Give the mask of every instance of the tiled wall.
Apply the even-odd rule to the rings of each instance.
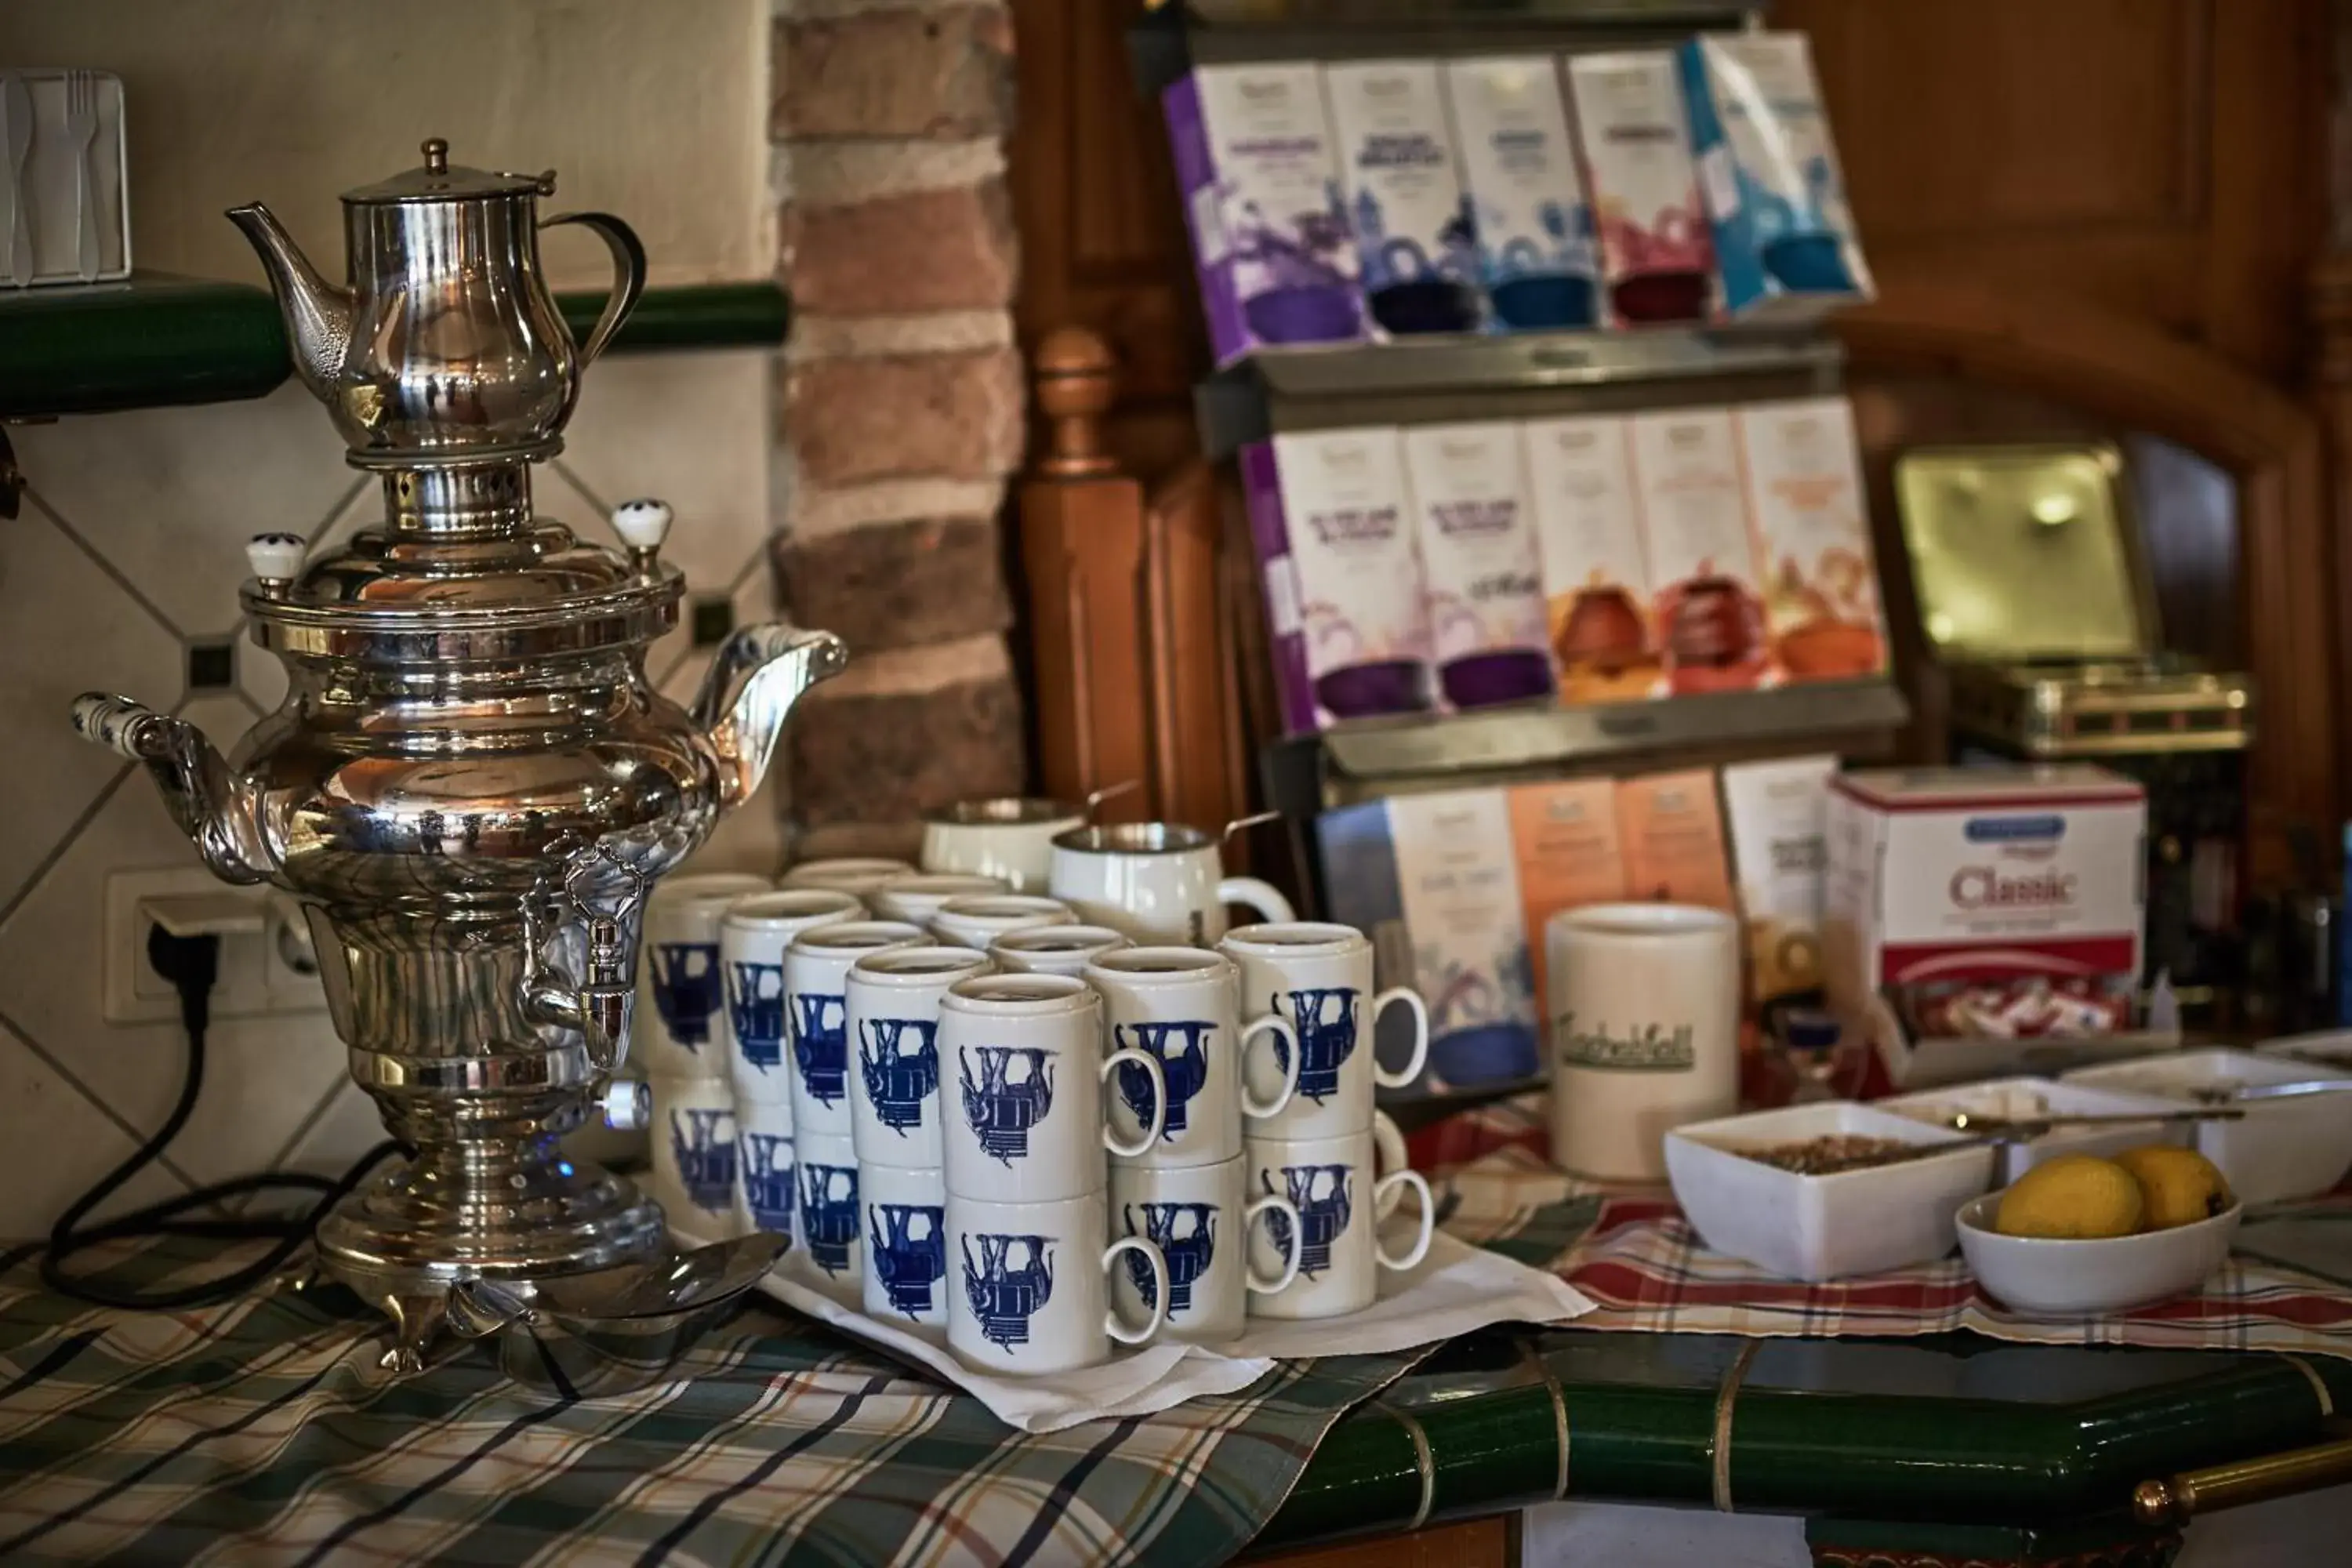
[[[116,690],[199,722],[226,752],[283,692],[276,659],[243,640],[236,595],[247,538],[265,529],[305,532],[316,551],[379,515],[376,484],[346,467],[323,410],[298,385],[253,403],[74,418],[10,432],[31,486],[21,518],[0,525],[0,1238],[37,1234],[167,1114],[183,1081],[184,1045],[177,1022],[111,1026],[103,1020],[102,926],[110,874],[198,864],[143,773],[69,732],[66,708],[85,689]],[[593,367],[562,456],[537,470],[537,510],[606,543],[610,505],[647,494],[671,502],[678,518],[666,553],[687,573],[691,596],[731,599],[738,624],[773,615],[769,536],[773,353],[738,352],[614,358]],[[372,1104],[352,1084],[325,1013],[216,1020],[209,1033],[209,1073],[196,1112],[159,1169],[133,1183],[117,1207],[273,1165],[337,1173],[380,1135]],[[772,788],[734,815],[703,856],[712,863],[772,868],[781,852]],[[680,629],[651,654],[647,674],[674,697],[690,692],[707,659]],[[190,688],[188,648],[234,640],[235,681],[224,689]]]

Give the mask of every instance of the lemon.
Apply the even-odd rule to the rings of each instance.
[[[2036,1165],[2000,1195],[1994,1228],[2006,1236],[2048,1238],[2101,1238],[2126,1236],[2139,1228],[2145,1205],[2140,1187],[2130,1173],[2113,1162],[2084,1155],[2067,1155]]]
[[[2172,1145],[2147,1145],[2114,1155],[2114,1162],[2129,1173],[2139,1185],[2143,1197],[2145,1228],[2158,1230],[2198,1222],[2226,1211],[2234,1201],[2223,1173],[2208,1159],[2192,1150]]]

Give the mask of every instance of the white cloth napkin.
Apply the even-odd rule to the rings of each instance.
[[[950,1352],[838,1302],[818,1288],[800,1253],[787,1254],[761,1286],[768,1296],[962,1388],[1009,1425],[1026,1432],[1049,1433],[1091,1420],[1153,1414],[1196,1396],[1237,1393],[1273,1368],[1276,1359],[1392,1352],[1440,1342],[1496,1322],[1559,1323],[1592,1310],[1591,1301],[1550,1275],[1440,1234],[1419,1266],[1408,1271],[1381,1271],[1380,1297],[1370,1308],[1347,1317],[1296,1321],[1251,1318],[1240,1340],[1212,1347],[1171,1342],[1148,1344],[1093,1368],[1045,1377],[999,1376],[971,1368]]]

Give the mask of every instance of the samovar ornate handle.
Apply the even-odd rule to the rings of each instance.
[[[603,1072],[614,1072],[625,1059],[634,984],[625,931],[625,918],[645,900],[645,877],[598,842],[572,855],[567,863],[562,884],[562,897],[583,924],[588,940],[584,973],[576,980],[548,965],[541,951],[534,904],[525,910],[530,967],[525,975],[523,1003],[526,1013],[534,1022],[580,1031],[593,1064]],[[620,872],[625,887],[608,911],[597,908],[583,881],[602,862]]]

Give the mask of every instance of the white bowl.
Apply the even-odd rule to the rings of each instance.
[[[2012,1310],[2037,1315],[2068,1317],[2097,1315],[2164,1300],[2193,1289],[2223,1265],[2244,1208],[2242,1201],[2218,1215],[2180,1226],[2104,1239],[2058,1239],[2008,1237],[1992,1228],[2000,1194],[1979,1197],[1962,1205],[1955,1217],[1959,1243],[1969,1268],[1986,1291]]]
[[[2327,1030],[2273,1038],[2256,1046],[2255,1054],[2265,1057],[2284,1057],[2340,1068],[2352,1068],[2352,1030]]]
[[[1960,1110],[2026,1120],[2033,1115],[2161,1113],[2179,1109],[2177,1101],[2149,1094],[2032,1077],[2017,1077],[1923,1091],[1873,1102],[1875,1108],[1899,1113],[1906,1109]],[[2009,1184],[2038,1163],[2066,1153],[2105,1156],[2156,1142],[2192,1147],[2195,1129],[2189,1124],[2143,1123],[2135,1125],[2056,1129],[2028,1142],[2002,1144],[1999,1182]],[[2046,1109],[2039,1113],[2022,1109],[2037,1098]]]
[[[2194,1146],[2222,1171],[2237,1198],[2249,1206],[2327,1192],[2352,1168],[2352,1092],[2295,1100],[2249,1102],[2242,1120],[2197,1123]],[[2225,1049],[2198,1049],[2064,1073],[2065,1081],[2147,1093],[2195,1104],[2195,1089],[2235,1083],[2252,1085],[2324,1080],[2352,1080],[2352,1074],[2290,1058]]]
[[[1677,1202],[1706,1245],[1787,1278],[1812,1281],[1898,1268],[1944,1256],[1956,1242],[1952,1215],[1960,1199],[1983,1193],[1991,1182],[1995,1151],[1991,1145],[1854,1102],[1834,1100],[1688,1124],[1664,1134],[1667,1170]],[[1735,1151],[1803,1141],[1836,1133],[1883,1138],[1920,1145],[1951,1144],[1949,1152],[1824,1175],[1804,1175],[1764,1163]]]

